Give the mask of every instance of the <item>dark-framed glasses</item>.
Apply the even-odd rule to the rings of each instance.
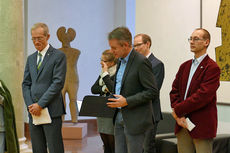
[[[132,46],[135,48],[140,46],[145,43],[139,43]]]
[[[190,37],[189,39],[188,37],[188,42],[192,42],[190,41],[197,42],[202,40],[206,40],[204,39],[199,38],[197,37],[193,37],[195,38]]]

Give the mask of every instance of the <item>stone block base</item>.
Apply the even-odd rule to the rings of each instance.
[[[83,139],[87,134],[87,123],[63,123],[62,128],[62,133],[63,139]]]

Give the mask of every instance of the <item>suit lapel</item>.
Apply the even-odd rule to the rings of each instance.
[[[186,65],[184,68],[183,73],[181,78],[182,80],[182,86],[181,84],[182,89],[182,93],[183,93],[182,97],[184,98],[184,97],[186,90],[187,85],[189,76],[192,63],[192,60],[190,60]]]
[[[33,54],[32,58],[32,62],[31,60],[32,64],[31,63],[32,67],[33,72],[32,73],[37,75],[37,55],[38,53],[37,50],[35,54]]]
[[[118,60],[117,67],[116,71],[113,85],[114,89],[114,92],[115,94],[116,84],[117,73],[119,69],[120,68],[121,62],[122,61]]]
[[[148,60],[153,61],[154,59],[154,54],[153,56],[152,52],[148,58]]]
[[[128,60],[128,62],[125,69],[122,79],[122,80],[121,89],[122,87],[124,82],[129,70],[130,70],[133,60],[135,56],[135,52],[136,51],[132,50]]]
[[[202,72],[204,71],[206,66],[209,59],[209,56],[207,55],[198,66],[195,72],[191,81],[191,84],[194,80],[198,80],[197,79],[201,73]]]
[[[38,76],[36,77],[40,77],[39,76],[46,64],[50,57],[51,57],[53,53],[53,49],[50,45],[49,49],[48,49],[46,54],[39,69],[38,72]]]

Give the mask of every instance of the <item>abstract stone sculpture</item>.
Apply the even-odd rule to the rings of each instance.
[[[70,42],[73,41],[76,35],[76,33],[74,29],[70,28],[66,31],[66,28],[64,27],[60,27],[57,31],[57,35],[58,39],[62,42],[62,48],[59,49],[64,52],[66,56],[67,60],[67,67],[66,78],[64,87],[62,91],[64,104],[66,109],[66,97],[65,99],[66,93],[68,93],[69,99],[69,106],[71,115],[71,119],[73,123],[77,123],[78,122],[77,119],[78,111],[76,103],[77,101],[77,94],[79,86],[79,79],[77,71],[77,63],[80,53],[80,52],[78,49],[72,48],[71,49]]]

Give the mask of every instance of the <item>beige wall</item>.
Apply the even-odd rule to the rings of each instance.
[[[141,33],[145,33],[149,34],[152,38],[153,43],[151,51],[165,63],[166,74],[163,86],[161,91],[162,109],[167,111],[170,110],[169,94],[171,87],[171,85],[180,64],[185,61],[192,58],[194,54],[190,53],[189,45],[187,39],[190,35],[194,29],[200,26],[200,0],[187,1],[183,0],[177,0],[176,2],[173,0],[136,0],[136,34]],[[203,28],[206,28],[211,34],[212,38],[210,46],[208,50],[208,54],[215,60],[215,47],[221,45],[221,29],[216,27],[216,23],[220,2],[220,0],[203,0],[203,14],[202,18]],[[218,102],[230,103],[230,94],[228,93],[230,90],[230,82],[222,82],[218,91]]]
[[[192,58],[194,54],[190,53],[189,44],[187,40],[190,35],[194,29],[200,26],[200,0],[191,0],[193,1],[185,0],[136,0],[136,34],[141,33],[145,33],[150,35],[152,39],[152,46],[151,50],[155,56],[162,60],[165,65],[165,79],[161,91],[161,106],[163,111],[171,111],[170,105],[169,94],[171,87],[172,82],[174,79],[180,65],[185,61]]]

